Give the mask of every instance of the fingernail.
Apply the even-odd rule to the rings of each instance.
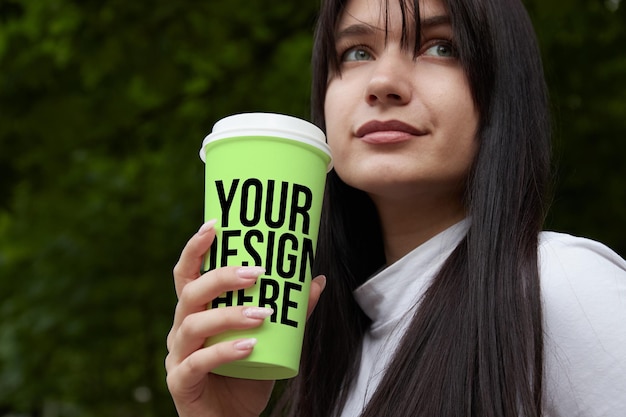
[[[327,283],[327,279],[326,276],[322,275],[319,276],[315,278],[315,280],[320,286],[322,291],[325,289]]]
[[[252,266],[250,267],[242,267],[236,270],[237,275],[241,278],[248,279],[255,279],[257,278],[264,273],[265,273],[265,268],[257,266]]]
[[[251,350],[256,344],[258,339],[252,338],[248,339],[245,339],[237,341],[234,345],[234,349],[244,351]]]
[[[217,219],[213,219],[206,222],[202,225],[198,231],[198,235],[202,235],[208,232],[209,230],[213,229],[217,221]]]
[[[243,310],[243,313],[245,317],[256,319],[265,319],[271,316],[274,312],[274,310],[270,308],[252,307]]]

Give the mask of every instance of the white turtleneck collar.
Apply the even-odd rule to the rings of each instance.
[[[396,321],[410,310],[421,297],[433,278],[467,232],[469,225],[469,221],[465,219],[440,233],[414,249],[398,261],[384,268],[354,291],[355,299],[365,313],[373,322],[370,330],[374,332],[380,327],[388,323]]]

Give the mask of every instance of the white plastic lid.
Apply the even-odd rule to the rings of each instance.
[[[332,166],[332,158],[330,149],[326,143],[326,138],[324,132],[312,123],[295,117],[273,113],[244,113],[228,116],[215,123],[211,133],[204,138],[199,154],[201,159],[205,161],[204,147],[210,142],[227,138],[247,136],[264,136],[281,137],[302,142],[318,148],[327,154],[331,159],[328,165],[328,171]]]

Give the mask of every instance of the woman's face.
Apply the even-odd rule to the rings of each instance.
[[[328,140],[333,153],[334,165],[338,174],[347,184],[367,192],[374,200],[406,198],[432,196],[460,199],[462,187],[476,152],[476,135],[479,116],[470,92],[469,84],[452,44],[453,34],[445,8],[439,0],[421,0],[420,5],[422,34],[417,57],[413,53],[413,44],[406,48],[401,47],[402,17],[400,6],[395,0],[389,0],[387,23],[384,0],[350,0],[337,27],[336,48],[340,61],[340,73],[330,75],[325,104],[325,116]],[[412,40],[416,34],[409,33]]]

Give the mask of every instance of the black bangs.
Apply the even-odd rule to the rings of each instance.
[[[399,2],[402,14],[402,28],[401,47],[407,51],[412,45],[413,49],[413,55],[415,59],[418,56],[421,44],[420,37],[421,30],[420,23],[421,21],[420,16],[419,1],[415,0],[411,3],[407,0],[399,0]],[[413,40],[411,37],[412,34]]]
[[[398,0],[402,16],[402,21],[400,45],[403,50],[408,50],[413,49],[413,54],[414,58],[417,58],[421,46],[420,37],[421,30],[420,23],[421,22],[420,15],[419,0]],[[384,13],[385,19],[385,29],[386,41],[388,36],[388,29],[390,25],[389,18],[389,0],[385,0],[384,5],[381,5],[381,13]]]

